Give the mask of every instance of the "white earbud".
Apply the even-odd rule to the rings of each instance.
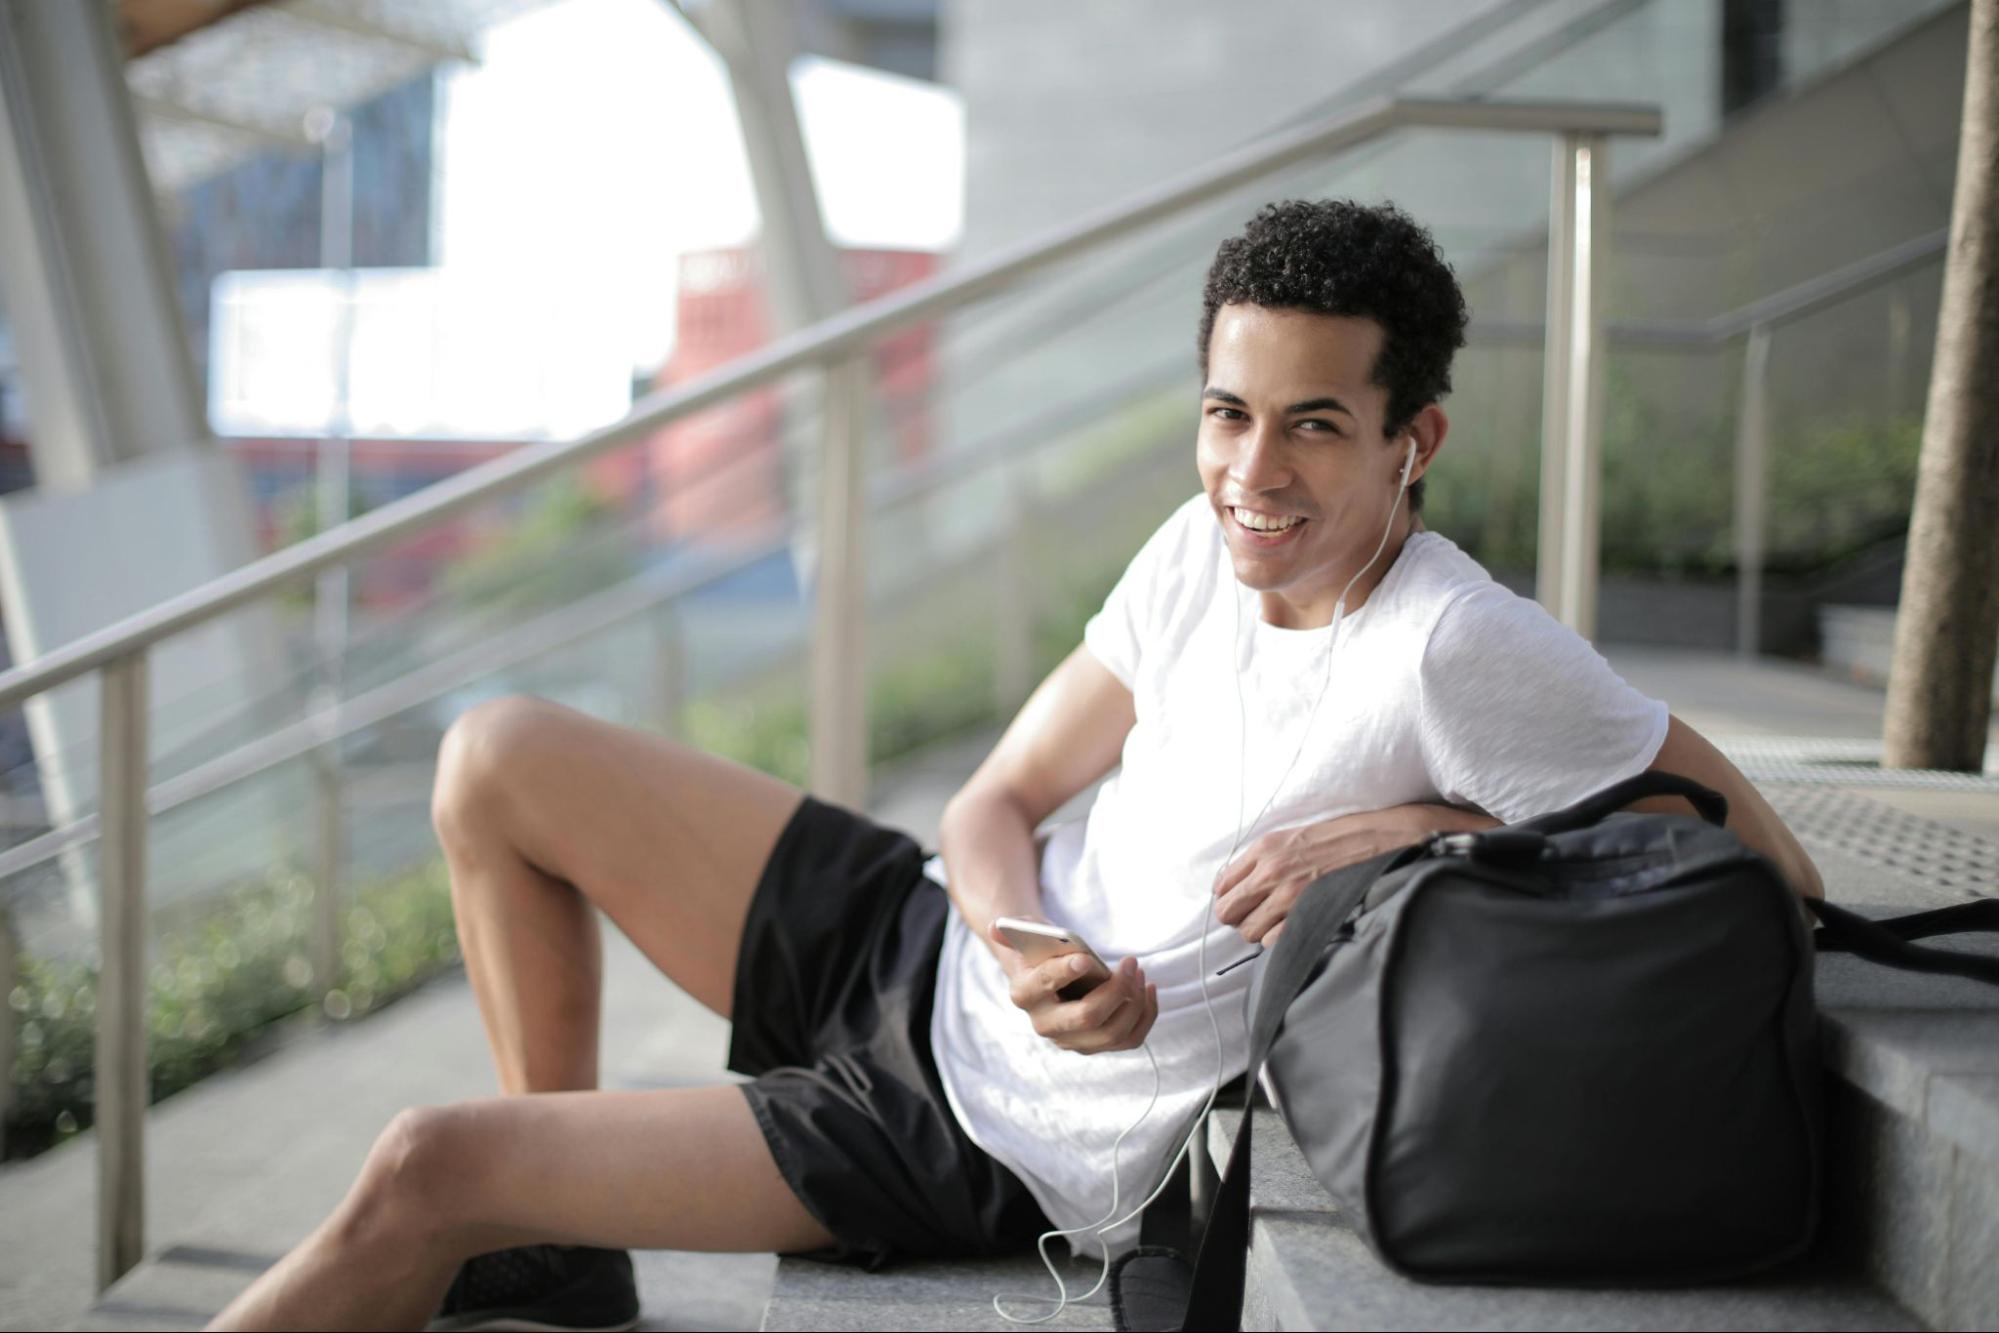
[[[1410,477],[1415,459],[1417,442],[1412,434],[1407,437],[1409,441],[1409,448],[1400,475],[1399,486],[1405,488],[1410,484]]]

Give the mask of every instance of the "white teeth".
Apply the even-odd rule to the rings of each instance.
[[[1283,531],[1305,520],[1298,516],[1281,519],[1268,518],[1240,508],[1233,508],[1232,511],[1237,519],[1244,527],[1258,531]]]

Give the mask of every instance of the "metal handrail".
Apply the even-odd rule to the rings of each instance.
[[[443,691],[417,692],[417,682],[448,680],[450,689],[482,673],[467,669],[477,658],[476,648],[452,653],[448,671],[441,662],[427,665],[326,710],[329,720],[309,717],[160,784],[148,803],[155,815],[297,756],[329,739],[349,735]],[[749,564],[783,550],[795,535],[794,521],[763,541],[722,561],[705,561],[668,579],[642,574],[598,596],[487,640],[486,672],[568,644],[642,611],[724,579]],[[1680,325],[1707,345],[1729,341],[1756,328],[1774,328],[1846,299],[1938,258],[1946,248],[1948,228],[1913,238],[1702,321]],[[1040,429],[1000,448],[938,455],[874,481],[870,509],[886,509],[938,491],[947,485],[1038,452],[1060,437]],[[95,831],[95,815],[0,852],[0,880],[54,857],[63,845],[88,839]],[[1646,342],[1645,330],[1669,326],[1606,325],[1608,341]],[[603,607],[624,606],[622,613],[606,616]],[[628,595],[613,601],[608,595],[619,590]]]
[[[366,729],[495,672],[576,643],[676,599],[701,591],[787,549],[796,536],[797,521],[779,521],[726,552],[701,555],[680,568],[642,572],[437,658],[399,676],[333,702],[147,788],[147,815],[160,816]],[[996,448],[933,455],[872,482],[869,508],[878,512],[921,499],[970,477],[1027,459],[1067,438],[1052,429],[1036,429]],[[97,838],[102,823],[98,812],[92,812],[0,850],[0,884]],[[0,886],[0,907],[8,901]]]
[[[479,648],[461,650],[220,755],[149,790],[148,813],[159,815],[360,730],[488,672],[562,646],[678,596],[698,590],[784,548],[794,535],[796,524],[721,562],[707,561],[668,578],[642,574],[575,605],[510,630]],[[1760,328],[1775,328],[1935,260],[1946,249],[1947,229],[1937,229],[1702,321],[1606,325],[1607,340],[1628,345],[1711,346]],[[1012,460],[1016,445],[1004,449],[935,457],[875,482],[871,508],[889,507],[932,492],[953,481]],[[90,841],[97,833],[98,817],[94,813],[0,851],[0,882],[54,858],[66,847]],[[1540,324],[1475,322],[1470,332],[1473,339],[1540,337]],[[1031,454],[1054,437],[1036,432],[1018,452]]]
[[[686,416],[792,373],[844,360],[889,333],[952,310],[1305,158],[1324,155],[1398,129],[1426,128],[1580,135],[1656,134],[1663,123],[1657,108],[1617,103],[1502,103],[1405,99],[1379,99],[1326,124],[1282,133],[1152,189],[1004,250],[958,275],[947,271],[798,330],[695,381],[646,396],[620,421],[570,441],[531,446],[476,467],[231,572],[0,674],[0,708],[8,707],[292,583],[374,551],[426,525],[504,495]]]
[[[1698,351],[1743,339],[1743,363],[1734,448],[1734,514],[1732,522],[1737,584],[1735,641],[1737,656],[1750,661],[1760,655],[1766,527],[1765,502],[1769,454],[1768,371],[1772,336],[1778,328],[1936,261],[1948,251],[1948,227],[1922,234],[1709,318],[1682,322],[1605,324],[1606,343]],[[1538,341],[1545,337],[1545,326],[1531,321],[1474,322],[1469,334],[1478,338]]]
[[[1610,322],[1604,329],[1608,342],[1628,346],[1709,347],[1741,337],[1757,327],[1776,328],[1934,261],[1947,249],[1947,227],[1905,241],[1711,317],[1684,322]],[[148,795],[148,810],[154,816],[297,756],[312,745],[350,734],[426,698],[402,688],[407,680],[433,675],[428,666],[368,691],[366,700],[405,699],[397,708],[363,707],[361,698],[344,701],[335,724],[305,721],[203,763],[198,769],[163,782]],[[0,851],[0,882],[54,858],[62,849],[94,838],[98,817],[93,813]],[[1468,333],[1473,340],[1540,340],[1545,329],[1538,321],[1474,321]],[[876,489],[876,505],[900,502],[899,486],[921,495],[950,478],[932,476],[925,466]],[[645,604],[652,605],[718,580],[740,567],[734,560],[687,579],[676,579]],[[274,736],[290,736],[301,726],[317,727],[318,741],[270,748]],[[757,547],[757,558],[767,557],[792,537],[792,526],[773,545]],[[1009,457],[980,451],[976,471]],[[245,760],[253,754],[263,756],[246,767]]]
[[[1679,321],[1625,321],[1605,323],[1605,336],[1611,342],[1631,346],[1703,348],[1721,344],[1761,328],[1776,328],[1923,266],[1941,256],[1947,248],[1948,228],[1942,228],[1910,239],[1706,319]],[[1541,321],[1474,320],[1467,334],[1473,338],[1498,341],[1540,341],[1546,330]]]

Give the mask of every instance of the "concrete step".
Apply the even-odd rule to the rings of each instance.
[[[272,1261],[264,1254],[175,1245],[156,1254],[107,1290],[87,1312],[66,1327],[75,1330],[193,1330],[202,1328]],[[738,1330],[754,1328],[768,1288],[774,1257],[763,1254],[703,1254],[667,1251],[635,1251],[632,1258],[643,1311],[640,1330]]]
[[[1818,978],[1823,1056],[1829,1077],[1827,1243],[1833,1253],[1932,1326],[1951,1329],[1999,1328],[1999,1119],[1999,988],[1953,978],[1893,971],[1847,957],[1821,957]],[[1999,956],[1999,944],[1989,937],[1975,943],[1935,941],[1940,946]]]
[[[780,1258],[773,1290],[761,1327],[765,1330],[1004,1330],[1017,1329],[995,1311],[991,1298],[1000,1294],[1011,1313],[1034,1318],[1048,1312],[1056,1288],[1036,1255],[1029,1253],[990,1260],[903,1263],[877,1273],[794,1258]],[[1034,1326],[1051,1329],[1100,1330],[1113,1328],[1107,1293],[1099,1292],[1085,1303],[1069,1305],[1059,1317]],[[1052,1247],[1070,1292],[1084,1292],[1098,1279],[1099,1264],[1064,1261],[1062,1246]]]

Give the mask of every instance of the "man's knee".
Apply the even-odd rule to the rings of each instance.
[[[441,1241],[465,1224],[461,1190],[480,1175],[467,1160],[466,1110],[450,1106],[410,1108],[398,1113],[377,1139],[337,1223],[348,1242],[429,1244]]]
[[[480,821],[495,814],[507,795],[509,775],[518,772],[528,752],[561,722],[562,707],[533,695],[516,694],[484,701],[464,711],[450,724],[441,740],[431,802],[432,823],[440,838],[462,835]]]

